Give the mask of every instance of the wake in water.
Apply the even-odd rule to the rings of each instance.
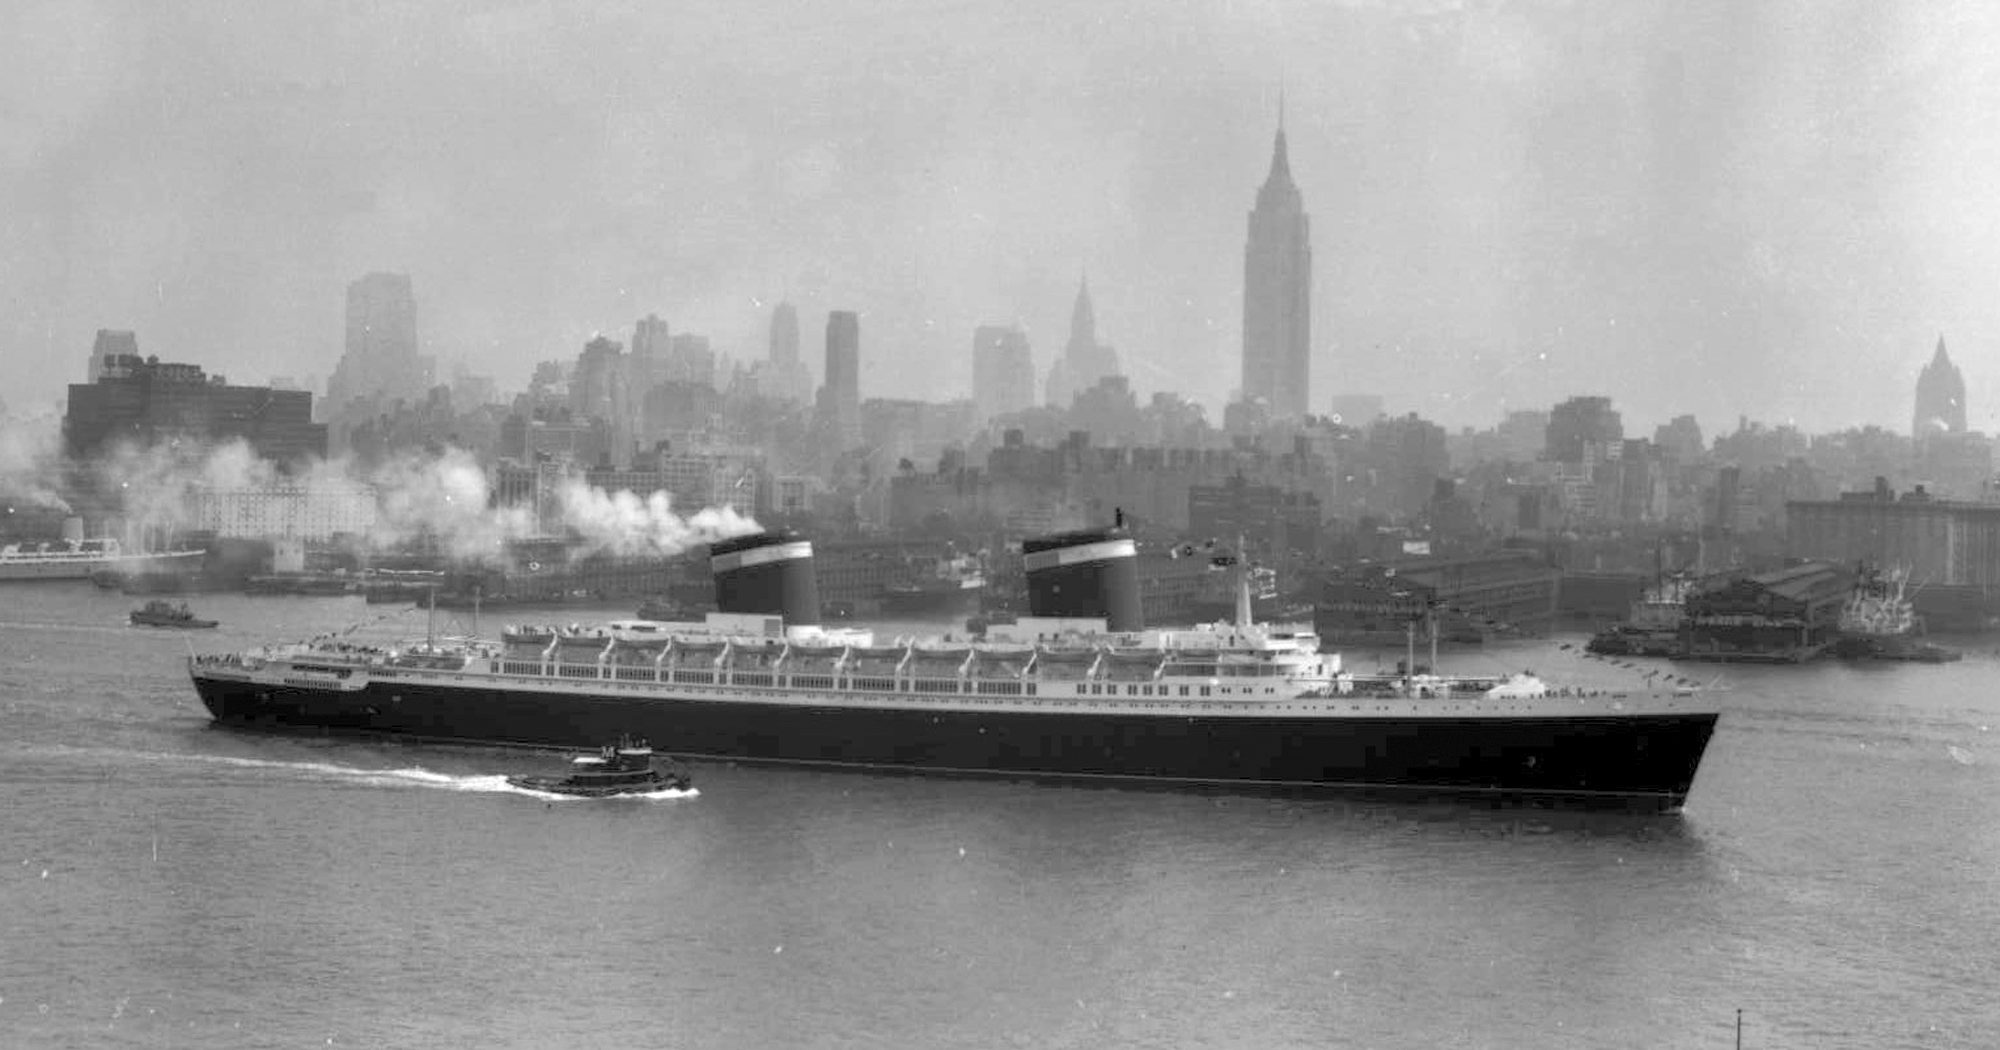
[[[453,775],[434,772],[417,767],[391,770],[372,770],[315,763],[258,763],[278,768],[294,768],[337,779],[349,779],[371,786],[393,787],[413,786],[463,792],[514,794],[551,801],[593,801],[593,799],[523,788],[510,783],[506,775]],[[692,788],[685,790],[664,789],[660,791],[609,796],[610,799],[661,800],[690,797],[697,793]],[[234,760],[242,763],[256,760]]]
[[[601,800],[522,788],[509,783],[506,775],[452,775],[415,767],[400,769],[371,769],[320,762],[271,760],[197,754],[150,753],[101,749],[59,747],[48,750],[69,755],[96,755],[124,760],[147,760],[213,764],[245,769],[269,770],[315,780],[352,783],[373,787],[417,787],[460,792],[512,794],[554,802],[601,801],[623,799],[643,801],[689,798],[698,795],[698,789],[664,789],[659,791],[612,796]]]

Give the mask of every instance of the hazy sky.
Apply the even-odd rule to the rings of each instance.
[[[652,311],[740,356],[762,356],[770,305],[793,299],[815,368],[827,309],[863,314],[863,396],[935,397],[968,392],[970,332],[979,323],[1020,320],[1043,368],[1061,345],[1078,274],[1088,270],[1100,325],[1142,393],[1175,388],[1218,408],[1238,380],[1244,218],[1268,164],[1280,82],[1286,89],[1292,167],[1312,216],[1316,272],[1313,404],[1353,391],[1459,426],[1578,393],[1608,393],[1636,426],[1693,410],[1712,434],[1744,415],[1820,430],[1869,421],[1907,429],[1914,379],[1941,331],[1966,375],[1973,426],[2000,431],[2000,11],[1979,2],[1345,3],[1178,3],[1156,0],[662,4],[11,2],[0,16],[0,376],[10,405],[53,400],[81,374],[95,328],[136,328],[144,351],[248,380],[330,372],[341,348],[344,285],[370,269],[411,273],[428,350],[520,386],[533,360],[573,356],[594,330],[628,339],[633,319]]]

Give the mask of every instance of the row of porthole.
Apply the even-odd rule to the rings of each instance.
[[[1213,710],[1217,706],[1212,703],[1192,702],[1183,704],[1170,702],[1163,703],[1155,702],[1142,705],[1150,709],[1190,709]],[[799,695],[795,693],[752,691],[748,694],[775,699],[783,699]],[[964,693],[976,704],[1009,704],[1007,699],[992,699]],[[887,698],[884,702],[910,701],[927,702],[933,698],[918,695]],[[1065,707],[1094,705],[1089,701],[1072,701],[1050,700],[1046,703]],[[1311,706],[1285,705],[1284,710],[1315,710],[1324,709]],[[612,680],[611,684],[629,689],[636,688],[636,684]],[[1023,701],[1023,705],[1043,706],[1044,700]],[[1391,710],[1390,706],[1378,705],[1373,710],[1385,712]],[[466,675],[454,674],[451,679],[464,682]],[[1452,705],[1448,710],[1459,711],[1466,709],[1461,705]],[[1361,705],[1350,705],[1350,711],[1362,711]],[[1420,713],[1421,709],[1413,704],[1411,713]],[[1509,711],[1526,710],[1521,708],[1507,707]],[[1235,709],[1233,705],[1223,705],[1225,710]],[[843,698],[850,701],[854,698],[847,694]],[[1471,710],[1478,711],[1483,709],[1475,706]],[[294,682],[289,684],[306,684]]]

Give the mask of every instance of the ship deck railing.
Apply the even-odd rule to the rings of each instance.
[[[500,660],[493,669],[503,675],[613,681],[640,684],[927,695],[1125,697],[1270,697],[1293,695],[1313,682],[1297,676],[1194,677],[1156,673],[1120,674],[1104,667],[1087,676],[980,672],[987,669],[968,667],[964,673],[918,674],[848,665],[822,673],[781,672],[720,666],[690,668],[600,664],[556,664]]]

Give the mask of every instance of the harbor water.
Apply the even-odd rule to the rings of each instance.
[[[212,727],[185,678],[184,657],[349,629],[358,641],[422,636],[425,615],[346,599],[202,595],[192,604],[221,627],[193,633],[128,627],[132,599],[74,584],[0,588],[0,1047],[1245,1047],[1733,1047],[1777,1048],[2000,1046],[2000,639],[1967,640],[1960,664],[1727,668],[1726,710],[1684,813],[1649,817],[1447,803],[1274,798],[693,764],[695,792],[681,797],[555,802],[508,788],[506,774],[559,772],[561,754],[255,734]],[[1453,655],[1464,671],[1531,668],[1549,678],[1616,684],[1655,667],[1708,680],[1716,667],[1591,661],[1558,638]],[[632,612],[614,608],[547,614],[564,622]]]

